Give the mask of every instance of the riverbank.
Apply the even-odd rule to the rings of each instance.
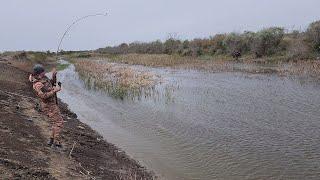
[[[0,62],[0,109],[0,135],[1,139],[0,144],[0,176],[5,179],[105,179],[155,179],[154,174],[148,171],[136,161],[132,159],[124,152],[108,142],[101,136],[87,125],[79,121],[76,115],[69,110],[66,104],[60,102],[59,105],[65,121],[65,125],[62,135],[62,139],[64,146],[63,151],[57,151],[53,150],[46,145],[50,125],[47,118],[34,109],[37,99],[33,93],[31,85],[27,80],[28,74],[26,71],[12,66],[6,61]]]

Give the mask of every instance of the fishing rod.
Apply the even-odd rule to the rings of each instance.
[[[102,16],[107,16],[108,14],[108,12],[104,12],[106,13],[100,13],[87,15],[79,18],[72,22],[67,28],[64,32],[61,38],[60,39],[56,52],[56,59],[59,60],[59,54],[60,48],[62,44],[63,40],[67,34],[71,29],[72,27],[81,21],[85,20],[86,19],[91,17]],[[57,94],[55,94],[56,103],[58,103],[57,98]],[[58,82],[58,86],[62,87],[61,86],[61,82]],[[53,81],[54,85],[56,85],[56,82],[54,82]],[[56,77],[55,80],[56,81]]]
[[[67,28],[63,34],[59,42],[56,52],[56,58],[58,58],[58,54],[62,43],[64,38],[65,38],[66,34],[69,32],[72,27],[73,26],[81,21],[86,19],[90,17],[101,16],[107,16],[108,14],[108,12],[104,13],[100,13],[88,15],[81,17],[72,22]]]

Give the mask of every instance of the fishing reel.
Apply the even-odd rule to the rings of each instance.
[[[58,83],[54,83],[54,86],[58,86],[61,87],[62,83],[60,82],[56,82]]]

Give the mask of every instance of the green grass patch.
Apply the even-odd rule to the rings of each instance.
[[[57,68],[57,71],[61,71],[69,67],[70,64],[58,64],[56,68]]]

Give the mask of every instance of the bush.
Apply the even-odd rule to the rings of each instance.
[[[210,42],[211,52],[210,54],[214,55],[218,55],[226,53],[227,49],[225,45],[224,40],[226,36],[226,34],[219,34],[215,35],[216,36],[210,38]]]
[[[306,35],[307,43],[308,41],[314,51],[318,53],[320,53],[320,21],[316,21],[316,22],[311,23],[308,28],[306,32]]]
[[[86,53],[82,53],[78,55],[77,54],[77,58],[89,58],[92,56],[90,54]]]
[[[192,56],[200,56],[204,53],[204,49],[206,48],[202,43],[203,40],[201,39],[194,39],[194,40],[190,42],[189,48]]]
[[[173,38],[169,38],[169,39],[165,41],[164,46],[164,53],[168,54],[172,54],[178,52],[181,47],[181,41]]]
[[[288,58],[293,59],[305,59],[309,58],[309,56],[310,52],[308,47],[305,43],[300,37],[299,39],[295,39],[290,42],[288,47],[287,52]]]
[[[230,33],[232,34],[228,34],[224,39],[223,42],[226,48],[226,50],[228,54],[232,54],[237,51],[237,52],[241,52],[242,46],[243,48],[243,46],[242,42],[243,43],[242,39],[240,35],[235,33]]]
[[[34,53],[33,53],[31,57],[31,61],[35,62],[36,63],[41,63],[45,62],[48,58],[47,54],[42,52],[36,52]]]
[[[274,27],[272,28],[265,29],[256,33],[253,39],[252,46],[251,48],[254,54],[258,57],[275,54],[279,49],[280,51],[280,44],[283,39],[284,35],[284,28]]]
[[[149,46],[148,51],[150,54],[159,54],[163,53],[164,48],[162,42],[160,40],[156,40],[158,41],[151,42]]]
[[[255,37],[255,33],[254,32],[246,31],[242,34],[243,43],[242,52],[241,52],[242,54],[249,53],[250,53],[251,49],[252,49],[252,45]]]

